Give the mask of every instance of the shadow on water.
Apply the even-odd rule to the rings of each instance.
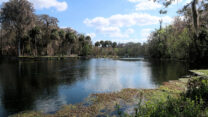
[[[126,59],[122,60],[100,59],[78,60],[80,59],[52,60],[19,60],[21,61],[13,60],[0,60],[0,117],[7,116],[19,112],[29,110],[35,110],[42,111],[47,113],[51,113],[59,109],[62,105],[69,104],[79,103],[90,94],[95,93],[105,92],[118,91],[124,88],[155,88],[163,82],[170,80],[177,80],[178,78],[188,74],[188,70],[195,68],[186,62],[166,61],[135,59],[135,58],[130,60]]]
[[[65,65],[65,61],[58,61],[54,60],[48,61],[35,61],[31,60],[27,61],[9,61],[5,60],[0,62],[0,93],[1,99],[0,116],[6,116],[15,113],[27,110],[31,110],[35,108],[35,104],[37,100],[42,99],[43,97],[47,99],[48,98],[54,97],[58,95],[58,87],[60,84],[64,84],[69,86],[78,80],[82,80],[78,78],[77,80],[78,76],[74,75],[79,73],[79,78],[84,78],[82,77],[86,69],[85,70],[83,66],[80,70],[75,67],[70,67],[72,66],[76,66],[76,64],[84,64],[82,63],[76,63],[81,61],[71,60],[69,61],[71,62],[67,62],[69,67],[66,69],[71,71],[71,75],[65,75],[68,74],[65,69],[61,71],[61,68]],[[66,77],[66,76],[70,76],[71,77]]]
[[[150,66],[152,73],[152,81],[157,84],[160,84],[166,81],[173,80],[177,80],[179,76],[180,77],[184,77],[184,76],[189,74],[189,66],[186,62],[176,61],[170,61],[166,60],[162,61],[158,60],[151,60],[148,62],[150,62],[149,66]]]

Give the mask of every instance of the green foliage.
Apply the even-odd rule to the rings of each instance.
[[[100,45],[100,42],[96,42],[95,45],[97,47],[101,46]]]
[[[61,30],[57,33],[59,33],[59,37],[62,39],[66,38],[65,37],[65,33],[64,30]]]
[[[183,9],[179,10],[179,14],[185,17],[185,19],[181,19],[180,17],[176,17],[173,23],[165,28],[161,28],[153,32],[152,33],[146,46],[147,46],[145,51],[150,57],[155,58],[164,58],[177,59],[188,60],[194,62],[205,62],[208,58],[208,43],[207,16],[208,12],[207,11],[207,7],[208,3],[204,1],[200,1],[200,4],[197,4],[197,0],[191,0],[193,1],[189,4],[185,5]],[[165,7],[167,7],[175,0],[166,1],[158,0],[154,0],[160,2],[164,4]],[[163,14],[163,10],[161,10],[160,13]]]
[[[191,98],[193,100],[199,101],[199,97],[200,98],[204,101],[206,105],[204,106],[208,106],[207,104],[208,102],[208,79],[203,77],[199,77],[201,78],[192,79],[188,82],[187,87],[188,90],[187,91],[185,95],[187,96],[185,97]]]
[[[51,38],[52,40],[56,40],[59,39],[59,33],[57,29],[52,29],[51,32]]]
[[[144,46],[140,43],[135,43],[131,42],[127,43],[121,43],[117,44],[116,42],[106,41],[99,41],[95,43],[95,48],[93,50],[93,55],[108,56],[112,56],[129,57],[134,57],[143,56],[144,54]]]
[[[189,80],[187,86],[187,90],[185,93],[181,93],[180,96],[176,97],[170,97],[169,95],[166,101],[160,101],[156,103],[150,103],[147,101],[143,103],[145,104],[141,104],[141,100],[140,103],[139,101],[138,108],[135,109],[135,117],[141,117],[145,116],[152,117],[196,117],[207,116],[208,104],[207,106],[208,100],[208,79],[204,77],[200,77],[199,79],[198,77]]]
[[[74,33],[70,32],[66,33],[65,37],[67,42],[72,43],[74,43],[76,38],[76,35]]]
[[[117,43],[115,42],[113,42],[112,47],[115,48],[117,47]]]
[[[191,42],[191,38],[190,40],[188,29],[185,28],[182,32],[178,37],[178,40],[172,43],[173,45],[172,49],[173,49],[175,50],[170,50],[174,52],[172,56],[179,59],[188,59],[189,57],[189,51],[190,47],[189,49]]]
[[[85,56],[89,55],[91,52],[91,48],[89,44],[84,44],[84,46],[82,50],[82,55]]]
[[[194,61],[203,59],[205,61],[206,58],[208,58],[208,40],[208,32],[203,27],[201,30],[199,34],[199,38],[196,42],[198,43],[195,43],[195,41],[193,38],[193,31],[188,28],[184,26],[185,27],[180,27],[180,31],[177,26],[179,25],[171,25],[163,29],[154,31],[149,38],[149,40],[146,46],[146,50],[145,50],[150,57],[155,58],[168,58],[175,59],[190,60]],[[177,19],[175,20],[175,24],[177,23],[181,25],[185,22],[181,21],[183,20]]]
[[[179,99],[175,98],[168,98],[168,100],[164,103],[160,103],[155,107],[150,110],[151,112],[150,116],[153,117],[184,117],[182,116],[191,117],[200,117],[201,111],[201,105],[192,100],[188,98],[180,97]]]

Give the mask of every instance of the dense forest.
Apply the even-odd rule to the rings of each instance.
[[[26,0],[11,0],[3,4],[1,10],[0,20],[1,24],[1,31],[0,35],[1,39],[1,55],[24,56],[59,56],[75,54],[80,55],[88,55],[92,44],[90,36],[86,36],[78,33],[74,30],[70,28],[61,29],[58,25],[58,19],[54,17],[49,16],[45,14],[41,15],[37,15],[34,13],[34,9],[32,4]]]
[[[2,5],[0,17],[1,26],[0,35],[1,39],[0,44],[1,55],[24,56],[71,56],[69,55],[87,56],[89,55],[98,57],[111,56],[119,56],[132,57],[145,56],[153,58],[160,58],[175,59],[197,61],[204,61],[208,59],[208,12],[208,3],[205,1],[197,1],[201,3],[192,2],[184,6],[184,8],[178,11],[179,16],[174,19],[173,23],[167,26],[163,27],[162,24],[162,19],[160,22],[160,28],[152,32],[148,38],[147,42],[142,44],[140,43],[135,43],[131,42],[127,43],[120,43],[108,41],[98,41],[93,44],[90,36],[85,36],[84,34],[80,34],[74,30],[70,28],[65,28],[65,29],[58,27],[58,19],[47,15],[36,15],[32,4],[26,0],[11,0]],[[172,2],[163,2],[165,8],[169,6]],[[160,14],[164,14],[168,12],[161,9]],[[161,2],[160,0],[157,2]]]
[[[178,13],[180,17],[176,17],[171,25],[162,28],[162,23],[159,29],[152,32],[146,45],[146,51],[148,56],[155,58],[167,58],[178,59],[194,61],[204,61],[208,60],[208,16],[208,5],[207,1],[203,0],[202,1],[194,0],[191,2],[186,4],[182,9],[178,11]],[[167,7],[175,0],[171,0],[167,2],[163,2],[164,6]],[[166,12],[168,11],[162,10],[161,9],[160,14],[168,13]],[[160,0],[158,1],[161,2]]]

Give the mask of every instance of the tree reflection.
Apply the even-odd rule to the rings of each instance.
[[[188,74],[189,66],[186,62],[181,62],[165,60],[164,61],[158,60],[150,60],[149,63],[150,61],[149,67],[151,68],[152,76],[152,78],[151,76],[153,82],[158,85],[166,81],[173,80],[177,80],[178,78]]]
[[[1,62],[0,67],[0,81],[1,93],[1,97],[2,107],[3,105],[6,111],[7,111],[6,114],[10,114],[15,113],[22,111],[34,109],[35,103],[38,99],[42,98],[42,99],[50,97],[54,97],[58,95],[58,86],[61,84],[65,84],[70,85],[77,81],[77,78],[81,78],[78,80],[81,80],[86,72],[84,71],[86,70],[84,66],[79,66],[79,61],[73,60],[65,60],[61,61],[55,60],[41,60],[39,61],[30,60],[26,61],[7,61]]]

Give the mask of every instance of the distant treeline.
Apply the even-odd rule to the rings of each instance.
[[[144,48],[142,44],[140,43],[135,43],[131,42],[127,43],[119,43],[108,41],[97,41],[93,47],[94,47],[92,53],[93,56],[112,56],[129,57],[134,57],[143,56],[144,54]]]

